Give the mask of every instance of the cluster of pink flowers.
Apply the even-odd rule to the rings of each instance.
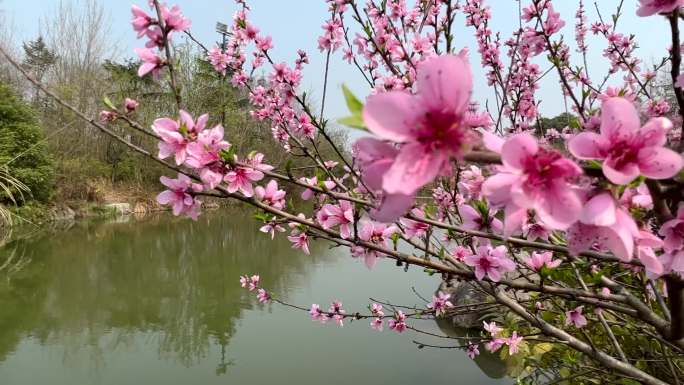
[[[273,40],[251,23],[246,2],[239,0],[240,10],[234,15],[227,43],[206,53],[211,66],[249,96],[252,117],[269,126],[274,140],[293,156],[305,158],[314,163],[281,176],[256,153],[238,158],[219,125],[208,128],[208,115],[195,118],[181,109],[178,118],[155,119],[152,129],[159,138],[159,159],[173,158],[177,166],[190,168],[192,177],[180,174],[177,179],[161,178],[168,189],[157,196],[158,203],[171,206],[174,213],[196,218],[201,202],[196,198],[214,188],[259,207],[260,231],[274,238],[277,232],[285,232],[293,247],[309,255],[312,239],[323,238],[346,247],[370,269],[383,257],[392,256],[400,265],[419,264],[428,274],[441,273],[442,277],[494,282],[481,287],[516,287],[521,276],[534,283],[551,284],[571,266],[558,256],[565,254],[614,261],[595,252],[609,252],[620,260],[610,268],[630,268],[652,279],[684,273],[684,204],[673,219],[669,212],[676,205],[657,196],[684,168],[682,154],[666,147],[674,124],[665,116],[671,108],[665,99],[651,98],[642,83],[656,78],[651,71],[641,72],[634,37],[618,33],[614,22],[588,25],[582,0],[575,16],[575,40],[580,54],[587,54],[586,35],[589,29],[608,40],[604,55],[610,61],[609,75],[624,72],[620,88],[592,84],[586,68],[573,68],[570,48],[559,36],[565,24],[550,0],[534,1],[522,9],[522,27],[505,41],[490,30],[491,11],[482,0],[468,0],[454,7],[448,2],[418,2],[412,7],[402,0],[359,4],[341,0],[328,0],[330,15],[317,42],[325,56],[342,51],[345,59],[359,68],[373,90],[363,103],[346,95],[355,127],[365,127],[370,135],[355,141],[351,161],[340,155],[341,164],[319,156],[318,143],[330,140],[325,118],[314,114],[305,94],[299,94],[307,53],[299,50],[293,62],[278,62],[273,55]],[[161,52],[173,33],[185,31],[190,25],[177,7],[160,6],[161,22],[134,6],[134,30],[149,41],[138,52],[143,61],[138,73],[157,75],[167,63]],[[467,49],[458,50],[446,34],[458,10],[474,29],[481,63],[497,98],[497,122],[472,99],[473,81]],[[570,116],[566,127],[542,127],[536,91],[545,72],[534,62],[547,55],[575,116]],[[370,315],[348,314],[336,300],[325,310],[313,303],[308,311],[312,320],[324,323],[332,320],[342,327],[345,319],[370,319],[370,327],[381,332],[386,318],[388,329],[401,333],[407,330],[407,315],[397,310],[387,316],[381,304],[370,304]],[[492,321],[483,325],[488,335],[485,348],[492,353],[507,345],[510,356],[527,347],[520,330],[504,330]],[[562,298],[554,323],[575,331],[589,324],[581,300]],[[674,12],[684,0],[640,0],[639,16]],[[454,305],[450,294],[437,291],[422,313],[443,317]],[[289,214],[283,181],[297,185],[309,208]],[[259,276],[241,276],[239,282],[263,303],[280,302],[259,285]],[[364,27],[353,36],[345,21],[356,18]],[[117,119],[117,111],[103,111],[100,118],[107,123]],[[463,346],[472,359],[479,354],[478,344]],[[135,112],[138,103],[126,98],[124,113]],[[602,275],[603,260],[586,270]],[[504,47],[511,65],[503,66],[500,47]],[[535,311],[545,309],[549,302],[539,299]],[[250,77],[259,70],[266,75],[257,82]],[[415,203],[430,191],[431,201]],[[403,253],[406,244],[421,252]]]
[[[172,206],[173,215],[186,215],[196,220],[199,214],[199,209],[201,202],[195,199],[195,193],[201,192],[203,188],[201,184],[195,183],[187,176],[179,173],[177,179],[173,179],[163,176],[160,179],[161,183],[168,188],[159,194],[156,199],[159,204]]]
[[[426,306],[435,312],[435,316],[438,317],[446,313],[447,310],[454,307],[454,306],[449,300],[451,296],[450,294],[444,293],[440,291],[435,295],[433,295],[432,301]]]
[[[256,194],[256,199],[277,209],[282,209],[285,205],[285,192],[279,189],[276,181],[272,180],[264,187],[258,186],[254,189],[253,184],[264,178],[264,172],[271,171],[273,167],[263,163],[263,154],[257,153],[251,153],[242,163],[236,155],[231,156],[228,152],[231,146],[224,138],[224,129],[220,124],[207,130],[208,115],[202,115],[195,121],[187,111],[180,110],[180,119],[162,118],[155,120],[151,130],[160,137],[158,158],[163,159],[173,157],[177,165],[184,165],[196,171],[202,184],[194,184],[192,188],[195,193],[200,192],[205,189],[210,190],[220,186],[225,186],[226,190],[231,193],[239,192],[246,197],[252,197]],[[157,201],[161,204],[175,204],[166,195],[160,196]],[[193,218],[196,217],[196,205],[192,205]],[[186,210],[177,211],[174,205],[174,213],[178,214]],[[178,187],[165,184],[176,191]]]
[[[225,75],[230,62],[230,55],[218,47],[214,47],[208,52],[207,56],[211,65],[212,65],[216,72],[220,73],[221,75]]]
[[[331,303],[327,312],[323,311],[318,304],[312,304],[309,313],[313,321],[318,321],[322,323],[327,323],[328,320],[334,320],[339,326],[343,326],[344,319],[347,315],[346,311],[342,307],[342,303],[338,301],[335,301]]]
[[[388,321],[388,325],[389,329],[394,331],[398,333],[403,333],[407,328],[406,319],[406,315],[401,311],[399,310],[395,312],[394,317]]]
[[[157,77],[165,62],[159,54],[154,49],[158,50],[165,46],[171,39],[171,35],[175,32],[182,32],[188,30],[191,25],[190,20],[184,17],[179,7],[175,5],[170,8],[164,4],[158,4],[161,21],[151,16],[138,6],[133,5],[131,9],[132,15],[132,19],[131,23],[139,38],[145,37],[149,40],[145,43],[145,48],[136,48],[135,51],[143,62],[139,69],[138,75],[142,77],[150,73]],[[150,1],[150,7],[155,9],[155,3]]]
[[[509,356],[518,353],[520,343],[523,341],[524,337],[518,335],[516,331],[513,331],[510,337],[503,337],[502,335],[503,329],[501,328],[493,321],[489,323],[483,320],[483,328],[489,335],[491,339],[485,344],[485,347],[488,351],[493,353],[499,350],[502,346],[507,345],[509,349]]]

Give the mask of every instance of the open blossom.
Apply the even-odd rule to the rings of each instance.
[[[260,280],[260,276],[259,275],[255,275],[249,276],[245,275],[240,277],[240,281],[241,287],[246,288],[250,291],[251,291],[255,290],[258,286]]]
[[[328,317],[327,313],[323,312],[318,304],[312,304],[309,313],[312,320],[313,321],[319,321],[323,323],[327,322],[328,318]]]
[[[359,239],[372,243],[382,247],[388,247],[388,243],[391,239],[392,235],[399,231],[396,226],[390,225],[372,221],[366,218],[360,220]],[[370,269],[374,267],[377,261],[377,259],[383,256],[383,254],[375,250],[357,246],[353,246],[351,250],[353,257],[363,257],[365,265]]]
[[[509,355],[513,355],[519,352],[519,344],[522,342],[523,338],[522,336],[518,336],[516,331],[513,331],[512,335],[508,338],[505,339],[505,343],[508,345],[509,349]]]
[[[158,77],[160,71],[164,64],[164,63],[160,56],[152,50],[148,48],[135,48],[134,50],[141,59],[142,63],[138,70],[138,76],[142,77],[150,73],[155,77]]]
[[[498,172],[486,180],[482,187],[483,193],[494,206],[506,206],[506,236],[513,229],[508,219],[517,213],[521,221],[527,214],[527,210],[533,209],[545,225],[553,229],[564,230],[577,220],[581,207],[581,201],[570,183],[583,172],[574,162],[564,157],[556,150],[540,147],[535,138],[525,132],[513,136],[502,144],[501,153],[503,166],[499,168]]]
[[[311,178],[303,177],[299,179],[299,183],[300,182],[312,187],[318,187],[318,177],[314,176]],[[307,200],[311,199],[314,195],[314,190],[307,188],[302,192],[301,197],[303,200]],[[336,185],[332,180],[326,180],[322,182],[326,189],[330,190],[334,189]]]
[[[382,305],[375,303],[374,302],[371,306],[371,310],[372,314],[378,317],[382,317],[384,316],[383,307]]]
[[[467,110],[472,86],[472,78],[469,65],[463,56],[445,55],[430,58],[418,65],[416,84],[417,93],[413,95],[403,91],[394,91],[372,95],[368,99],[363,112],[364,120],[369,130],[381,139],[402,143],[397,155],[382,177],[382,189],[389,194],[401,194],[409,197],[420,188],[433,180],[439,175],[450,171],[449,159],[453,157],[460,158],[476,140],[475,133],[462,121]]]
[[[684,163],[680,154],[664,147],[667,140],[667,133],[672,127],[672,123],[666,118],[651,118],[642,128],[636,108],[632,103],[621,97],[611,97],[603,102],[602,107],[600,134],[589,132],[580,133],[568,143],[568,148],[573,155],[580,159],[588,159],[603,160],[602,170],[605,176],[613,183],[622,185],[630,183],[640,175],[653,179],[666,179],[674,176],[682,169]]]
[[[373,330],[382,331],[383,329],[383,322],[382,318],[376,317],[375,319],[374,317],[370,323],[371,328],[375,329]]]
[[[354,221],[354,217],[353,208],[350,202],[345,200],[340,200],[339,205],[326,204],[317,212],[317,219],[324,229],[329,229],[335,226],[340,226],[340,237],[343,239],[348,239],[351,235],[352,225]]]
[[[485,321],[483,321],[483,328],[493,337],[498,337],[503,330],[503,329],[499,327],[496,323],[497,322],[491,321],[492,322],[488,323]]]
[[[188,155],[187,150],[189,143],[197,139],[199,133],[204,130],[208,118],[207,114],[202,115],[195,122],[190,114],[183,110],[179,110],[180,120],[176,121],[169,118],[164,118],[156,119],[152,125],[152,129],[161,139],[158,145],[159,149],[159,158],[164,159],[174,155],[177,166],[183,164],[186,160]]]
[[[657,13],[666,13],[671,12],[684,5],[684,0],[639,0],[640,6],[637,11],[637,15],[642,17],[649,16],[653,15]]]
[[[414,203],[415,197],[415,193],[411,194],[390,194],[383,190],[383,180],[384,176],[392,166],[400,151],[391,144],[372,138],[361,138],[354,145],[354,149],[355,157],[359,164],[364,187],[376,192],[381,192],[382,196],[379,208],[371,210],[370,215],[372,219],[384,222],[392,222],[408,211]]]
[[[492,353],[496,352],[497,351],[506,343],[506,339],[502,338],[493,338],[492,340],[488,341],[485,345],[486,350]]]
[[[252,184],[264,178],[264,173],[255,168],[238,166],[229,171],[225,176],[224,179],[228,184],[227,190],[231,193],[239,191],[246,197],[252,197],[254,194],[254,190]]]
[[[228,66],[231,58],[228,54],[224,52],[218,47],[214,47],[208,52],[207,56],[211,65],[213,66],[215,71],[223,75],[225,75]]]
[[[550,250],[546,252],[533,252],[530,257],[525,260],[525,263],[532,269],[538,271],[545,267],[548,269],[552,269],[558,267],[562,261],[553,259],[553,254]]]
[[[469,358],[473,359],[480,354],[479,350],[478,345],[471,343],[469,343],[466,352]]]
[[[457,261],[464,261],[466,257],[472,255],[472,254],[468,248],[459,245],[455,247],[451,254]]]
[[[199,210],[200,202],[196,201],[194,196],[190,194],[203,191],[202,185],[193,182],[188,176],[179,173],[177,179],[173,179],[163,176],[160,179],[161,183],[168,188],[156,197],[156,201],[162,205],[171,205],[173,214],[177,216],[183,214],[187,215],[196,220],[199,214]]]
[[[406,318],[405,314],[401,311],[397,311],[394,318],[389,320],[388,323],[388,327],[392,330],[397,332],[398,333],[403,333],[407,328],[407,326],[405,322]]]
[[[256,199],[260,201],[265,204],[277,209],[282,210],[285,206],[285,199],[286,191],[278,189],[278,184],[275,180],[271,180],[265,188],[261,186],[257,186],[255,189],[255,193]]]
[[[660,256],[659,261],[662,264],[664,272],[675,272],[680,274],[680,275],[684,274],[684,250],[679,249],[669,252],[665,252]]]
[[[461,217],[463,228],[473,230],[497,233],[501,233],[503,230],[503,225],[500,220],[495,217],[493,211],[487,209],[487,213],[486,217],[482,215],[480,211],[466,204],[458,206],[458,211]]]
[[[677,214],[675,218],[664,223],[659,232],[660,236],[664,236],[663,246],[665,253],[660,257],[659,261],[663,266],[663,273],[672,271],[680,273],[684,273],[684,205],[679,207]]]
[[[212,189],[222,182],[224,177],[225,166],[221,158],[221,152],[230,148],[231,144],[224,140],[224,128],[220,125],[208,130],[202,130],[197,136],[197,140],[189,143],[186,149],[187,155],[186,164],[191,167],[199,170],[200,178],[205,185]]]
[[[143,10],[139,7],[134,4],[131,8],[132,15],[132,19],[131,23],[135,32],[137,32],[137,37],[140,38],[144,36],[147,30],[153,22],[153,18],[150,16]]]
[[[427,308],[431,309],[435,311],[435,316],[439,317],[443,314],[445,314],[446,310],[455,306],[448,300],[451,296],[450,294],[444,293],[440,291],[437,295],[433,295],[432,302],[427,305]]]
[[[270,234],[272,240],[273,240],[275,236],[275,232],[285,232],[285,228],[282,227],[282,226],[275,222],[269,222],[264,225],[260,227],[259,231],[265,233]]]
[[[328,311],[329,315],[332,315],[332,319],[336,321],[337,322],[339,326],[343,326],[343,321],[346,315],[346,310],[342,309],[342,303],[338,301],[333,301],[329,307]]]
[[[425,236],[429,228],[428,224],[404,218],[400,218],[400,222],[404,228],[404,236],[409,239],[416,238],[421,238]],[[411,212],[415,217],[424,219],[425,215],[424,211],[418,208],[414,208]]]
[[[271,299],[271,297],[269,293],[264,289],[261,289],[261,288],[257,290],[257,300],[261,303],[266,303],[270,301]]]
[[[302,250],[305,254],[310,255],[308,235],[304,232],[295,229],[291,235],[287,237],[292,244],[292,248]]]
[[[181,32],[185,31],[191,27],[191,21],[183,16],[179,7],[175,5],[170,8],[162,4],[161,9],[162,17],[164,21],[166,29],[169,31]]]
[[[509,272],[515,270],[515,263],[506,257],[507,250],[505,246],[501,245],[494,248],[488,245],[480,246],[477,250],[477,254],[466,257],[465,262],[467,265],[475,268],[475,275],[478,280],[482,280],[487,276],[491,281],[498,282],[501,278],[503,273]]]
[[[579,221],[569,228],[567,234],[569,251],[575,256],[582,251],[590,250],[596,246],[604,250],[609,250],[623,261],[631,261],[634,250],[634,241],[639,235],[639,230],[634,220],[629,213],[620,207],[609,192],[604,192],[594,196],[585,203],[580,213]]]
[[[578,328],[581,328],[587,325],[587,320],[582,313],[583,311],[583,305],[576,308],[565,312],[566,317],[565,322],[565,326],[572,325]]]
[[[483,184],[485,179],[480,168],[476,166],[472,165],[467,169],[461,172],[460,179],[458,186],[459,192],[465,197],[469,199],[480,199],[481,195],[482,184]]]
[[[684,248],[684,204],[678,208],[676,217],[664,223],[659,232],[660,235],[664,237],[664,250],[667,252],[671,252],[675,250]]]

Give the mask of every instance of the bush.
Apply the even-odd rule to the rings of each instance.
[[[24,201],[32,198],[41,202],[47,202],[53,193],[54,183],[54,167],[52,158],[48,150],[44,135],[33,110],[15,94],[13,90],[5,84],[0,83],[0,167],[7,168],[8,173],[26,185],[31,191],[30,196],[24,196]],[[5,192],[0,195],[0,200],[7,202],[10,198]]]

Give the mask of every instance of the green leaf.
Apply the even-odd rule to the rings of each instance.
[[[602,169],[602,164],[598,161],[594,160],[590,160],[586,162],[586,166],[589,168],[594,169]]]
[[[549,352],[553,349],[553,345],[550,343],[539,343],[534,345],[532,355],[539,359],[545,354]]]
[[[352,115],[361,115],[363,108],[363,103],[351,92],[347,86],[343,84],[342,89],[345,99],[348,108]]]
[[[354,128],[360,129],[365,131],[369,131],[368,130],[366,126],[361,115],[352,115],[338,120],[338,123]]]
[[[346,85],[342,85],[342,89],[345,99],[348,108],[351,114],[350,116],[339,119],[338,123],[351,127],[367,131],[366,125],[364,123],[362,114],[364,105],[349,89]]]
[[[109,109],[113,110],[116,110],[116,108],[110,99],[106,96],[103,98],[103,102]]]

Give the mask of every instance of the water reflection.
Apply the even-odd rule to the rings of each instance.
[[[0,379],[3,384],[41,383],[38,375],[53,384],[94,383],[118,384],[159,383],[186,383],[191,380],[206,384],[225,374],[241,383],[274,383],[281,377],[277,370],[264,371],[260,364],[264,354],[271,354],[279,360],[268,363],[296,372],[300,383],[320,383],[307,372],[325,376],[331,370],[343,368],[362,382],[374,376],[376,381],[392,377],[373,366],[388,368],[403,378],[433,366],[434,383],[451,383],[452,372],[471,366],[459,352],[450,357],[441,352],[419,353],[407,338],[385,333],[381,335],[373,334],[365,324],[348,325],[344,330],[326,326],[311,325],[304,315],[256,304],[253,296],[241,289],[237,283],[240,274],[259,272],[266,287],[285,297],[304,304],[331,299],[340,294],[353,299],[351,306],[364,306],[368,291],[397,300],[397,288],[406,288],[406,283],[397,280],[391,262],[370,272],[319,245],[314,245],[311,257],[293,250],[285,239],[270,240],[247,215],[234,213],[201,216],[198,222],[164,216],[125,223],[79,223],[70,228],[44,232],[8,243],[1,251],[0,262],[14,253],[32,261],[25,268],[0,281]],[[381,351],[394,348],[403,351],[395,356],[380,357]],[[487,379],[477,371],[469,370],[471,378]],[[434,283],[425,281],[422,290],[432,290]],[[340,277],[356,277],[360,282],[350,282]],[[415,270],[409,281],[424,275]],[[336,344],[339,352],[330,352],[330,343]],[[41,368],[35,374],[23,366]],[[312,360],[317,361],[317,368],[310,368]],[[239,329],[242,337],[233,342]],[[455,367],[446,368],[444,362]]]
[[[126,344],[138,332],[157,332],[160,356],[178,359],[184,365],[189,366],[206,356],[210,342],[226,347],[235,330],[235,323],[244,309],[253,307],[251,298],[235,284],[240,274],[247,272],[262,272],[266,285],[286,294],[293,285],[287,283],[295,276],[301,281],[307,267],[307,257],[290,249],[286,241],[271,241],[258,232],[248,217],[226,216],[205,216],[197,223],[165,217],[138,222],[135,226],[116,223],[85,223],[65,231],[58,231],[12,242],[3,249],[3,259],[12,254],[19,254],[32,261],[29,266],[0,283],[0,361],[4,360],[16,347],[21,339],[30,336],[43,344],[50,340],[70,341],[74,347],[86,345],[92,350],[92,357],[100,357],[103,347],[98,344],[103,333],[113,332],[114,344]],[[226,362],[221,362],[219,372],[224,370]]]

